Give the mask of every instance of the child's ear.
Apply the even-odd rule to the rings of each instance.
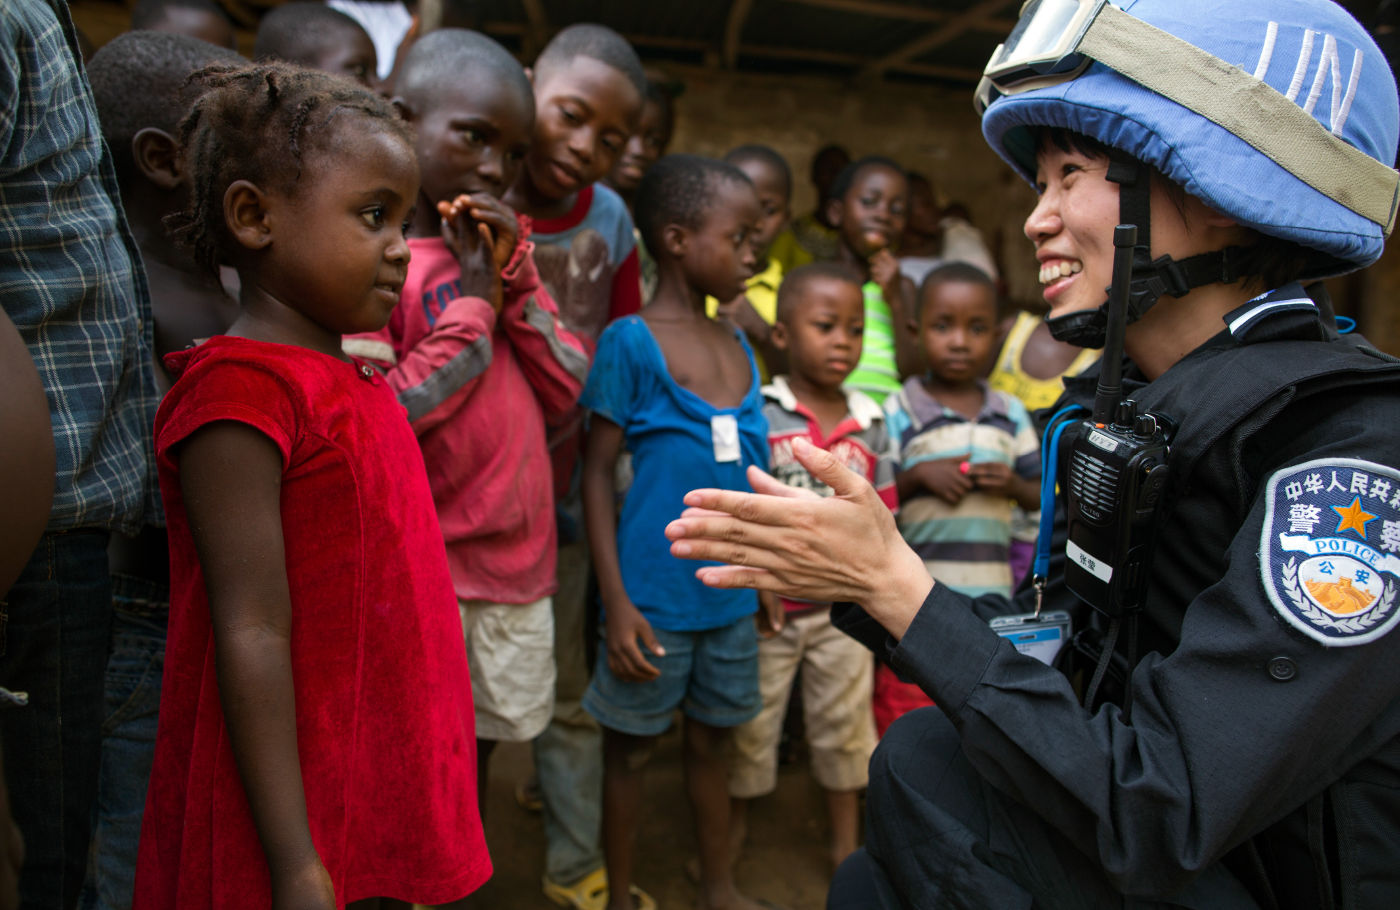
[[[841,227],[844,208],[842,200],[834,198],[828,201],[826,213],[828,223],[837,228]]]
[[[413,123],[415,119],[415,114],[412,108],[405,99],[400,96],[395,96],[391,101],[392,106],[394,107],[404,121],[408,123]]]
[[[789,345],[788,332],[788,328],[785,323],[780,321],[774,323],[770,329],[770,341],[776,349],[786,351]]]
[[[132,153],[135,164],[145,178],[164,190],[172,190],[182,185],[185,179],[185,171],[178,141],[168,133],[160,129],[148,127],[138,131],[132,140]]]
[[[918,318],[912,318],[906,321],[906,328],[914,338],[918,338],[920,328]]]
[[[667,224],[662,231],[662,244],[668,255],[678,259],[683,257],[688,250],[689,232],[683,226],[676,224]]]
[[[251,250],[263,250],[272,243],[273,233],[267,197],[257,186],[246,180],[238,180],[231,184],[224,194],[223,207],[226,226],[240,245]]]

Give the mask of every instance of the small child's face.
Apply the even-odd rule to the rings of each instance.
[[[922,289],[923,298],[919,323],[908,328],[916,333],[931,372],[946,384],[961,384],[971,382],[983,373],[993,354],[996,334],[996,304],[992,289],[980,284],[956,281],[946,281]]]
[[[638,125],[642,109],[642,95],[621,71],[591,57],[579,56],[568,62],[549,67],[545,72],[535,74],[536,123],[526,166],[535,189],[547,199],[561,200],[604,177],[613,169]]]
[[[529,148],[534,124],[528,98],[502,81],[483,78],[454,79],[433,87],[418,103],[416,110],[400,102],[400,108],[416,131],[416,148],[422,175],[422,195],[429,206],[465,195],[484,193],[500,198],[516,179]]]
[[[410,257],[405,235],[419,187],[418,170],[412,146],[392,132],[358,123],[343,125],[327,147],[319,150],[307,164],[292,195],[263,191],[261,206],[241,204],[250,194],[229,193],[224,216],[237,242],[247,249],[261,251],[255,275],[242,275],[245,284],[252,279],[266,292],[329,331],[342,334],[376,331],[386,324],[399,300]]]
[[[860,259],[867,260],[880,250],[889,248],[904,231],[908,204],[908,184],[903,174],[887,166],[871,165],[861,170],[841,200],[832,200],[829,220],[838,227],[844,242]]]
[[[762,217],[754,239],[754,243],[760,262],[766,260],[772,243],[787,225],[790,213],[789,202],[789,189],[783,175],[767,162],[757,159],[746,159],[735,165],[747,175],[754,185],[759,201]]]
[[[654,100],[647,100],[644,105],[638,130],[628,141],[624,152],[609,175],[609,183],[615,188],[629,193],[635,190],[648,169],[663,156],[671,138],[671,126],[668,122],[665,109]]]
[[[377,76],[377,55],[371,39],[363,30],[347,28],[334,33],[337,40],[322,47],[316,60],[298,61],[309,67],[349,79],[372,91],[377,91],[380,85]]]
[[[862,351],[864,320],[864,301],[860,287],[853,282],[827,277],[810,278],[802,288],[801,298],[786,318],[773,326],[772,337],[774,345],[788,353],[790,371],[819,388],[832,389],[839,387],[859,362]]]
[[[746,282],[755,273],[756,257],[754,239],[762,215],[754,189],[746,182],[723,180],[714,186],[711,204],[702,224],[695,230],[680,228],[676,250],[688,285],[719,300],[725,301],[735,299],[746,290]]]

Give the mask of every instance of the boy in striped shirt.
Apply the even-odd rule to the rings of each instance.
[[[931,575],[954,590],[972,596],[994,593],[1009,597],[1012,585],[1009,563],[1011,508],[1014,502],[1029,511],[1039,507],[1039,440],[1024,405],[1017,398],[991,389],[983,378],[996,350],[997,307],[994,283],[985,273],[965,263],[951,263],[929,272],[916,298],[916,309],[906,329],[917,338],[930,372],[906,379],[899,392],[886,399],[885,410],[898,461],[899,527],[904,539],[923,559]],[[915,686],[899,682],[887,666],[881,665],[876,674],[875,714],[880,732],[911,707],[931,704]]]
[[[837,630],[829,620],[830,603],[784,600],[764,593],[760,614],[759,679],[763,706],[756,718],[736,728],[730,773],[731,841],[736,853],[744,838],[747,801],[775,790],[779,739],[789,692],[801,666],[807,737],[816,781],[826,792],[831,824],[831,858],[836,866],[858,847],[858,791],[867,784],[867,766],[876,741],[871,707],[872,661],[861,645]],[[835,455],[852,470],[871,481],[892,509],[897,505],[889,437],[880,407],[866,394],[842,385],[861,357],[865,315],[859,278],[849,267],[831,262],[801,266],[787,275],[779,291],[771,342],[785,354],[791,370],[764,388],[771,473],[782,482],[829,496],[833,492],[793,458],[793,441],[800,436]]]

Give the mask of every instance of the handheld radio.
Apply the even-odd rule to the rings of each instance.
[[[1123,399],[1121,383],[1123,345],[1137,227],[1130,224],[1115,227],[1113,277],[1109,293],[1106,340],[1092,418],[1081,422],[1071,448],[1067,488],[1068,543],[1065,581],[1068,588],[1093,608],[1114,621],[1143,608],[1153,547],[1160,520],[1163,495],[1168,476],[1168,442],[1163,421],[1150,413],[1140,413],[1136,402]]]

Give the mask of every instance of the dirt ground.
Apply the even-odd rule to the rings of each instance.
[[[791,910],[823,910],[830,870],[825,852],[827,833],[824,797],[804,764],[783,769],[776,792],[751,804],[749,844],[735,871],[738,884],[744,892]],[[520,808],[515,800],[515,785],[534,771],[529,744],[502,744],[493,753],[487,817],[487,838],[495,869],[494,877],[479,891],[476,906],[493,910],[546,910],[555,906],[541,893],[544,842],[541,818]],[[694,905],[695,887],[684,871],[685,861],[695,853],[692,823],[683,784],[680,735],[675,729],[663,737],[648,768],[642,825],[638,836],[637,883],[657,899],[660,910],[688,910]]]

